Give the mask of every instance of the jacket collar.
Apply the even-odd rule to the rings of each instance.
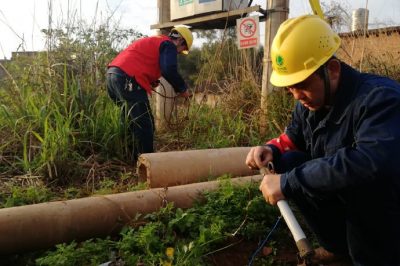
[[[334,123],[339,123],[346,115],[345,111],[347,107],[353,99],[357,91],[359,86],[360,76],[361,73],[356,70],[345,63],[341,62],[341,69],[340,78],[337,90],[334,96],[334,103],[329,110],[325,109],[319,110],[314,112],[310,111],[303,106],[302,107],[304,116],[308,122],[310,126],[316,130],[320,129],[325,127],[327,122],[330,121]]]
[[[353,100],[358,90],[360,81],[360,77],[361,73],[355,69],[346,64],[341,61],[341,70],[340,79],[336,93],[334,97],[334,103],[326,118],[327,120],[336,121],[340,121],[346,114],[345,110]]]

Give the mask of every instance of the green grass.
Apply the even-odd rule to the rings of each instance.
[[[167,259],[165,252],[168,247],[174,248],[173,265],[211,265],[208,255],[229,244],[229,241],[243,239],[257,241],[270,230],[278,215],[277,209],[266,204],[259,192],[256,184],[251,184],[239,187],[234,186],[228,181],[222,181],[220,190],[204,194],[206,198],[205,203],[197,203],[192,208],[185,210],[174,208],[172,202],[158,212],[136,217],[146,224],[137,222],[138,226],[126,227],[117,238],[97,239],[88,240],[78,244],[74,243],[57,245],[55,250],[42,253],[36,260],[36,265],[98,265],[114,258],[124,261],[128,265],[137,265],[140,261],[146,265],[158,265]],[[287,231],[276,232],[276,238],[272,245],[285,245]],[[131,224],[136,224],[133,220]]]
[[[128,132],[125,124],[120,122],[120,109],[108,99],[105,86],[105,66],[116,55],[118,45],[140,36],[134,31],[109,30],[108,24],[95,29],[78,27],[43,32],[56,41],[52,51],[41,53],[34,58],[21,58],[5,66],[12,77],[0,81],[0,207],[4,208],[57,200],[66,200],[95,195],[146,189],[146,184],[138,182],[130,150]],[[139,216],[147,223],[137,222],[137,226],[127,227],[116,237],[61,244],[49,250],[30,254],[10,256],[8,265],[36,265],[97,265],[108,260],[122,260],[131,266],[143,261],[147,265],[159,265],[168,259],[164,252],[169,246],[174,248],[173,265],[204,265],[211,264],[210,254],[227,247],[237,240],[259,241],[269,230],[277,215],[277,210],[265,204],[256,186],[237,188],[225,182],[220,190],[206,195],[207,204],[199,204],[188,210],[175,209],[171,204],[158,212]],[[294,101],[284,90],[274,90],[268,97],[267,132],[260,134],[260,121],[261,73],[260,69],[262,56],[258,51],[238,51],[233,38],[226,42],[213,40],[202,49],[190,54],[187,61],[183,60],[182,65],[200,64],[183,70],[192,85],[209,93],[217,93],[221,100],[214,108],[190,102],[189,106],[179,106],[177,112],[178,120],[167,128],[156,131],[156,141],[157,151],[216,148],[258,145],[281,133],[289,120]],[[398,64],[387,64],[379,58],[366,58],[365,65],[369,72],[377,72],[399,80]],[[291,238],[279,235],[270,243],[275,248]],[[273,258],[256,260],[261,265],[277,265]],[[71,54],[77,55],[75,59],[71,59]]]

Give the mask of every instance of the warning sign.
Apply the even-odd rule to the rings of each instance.
[[[243,49],[247,48],[258,47],[260,42],[259,41],[259,17],[257,16],[251,16],[253,17],[248,17],[240,19],[237,19],[237,33],[238,45],[239,49]]]

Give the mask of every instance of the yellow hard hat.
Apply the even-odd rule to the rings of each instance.
[[[185,40],[188,48],[189,49],[181,52],[184,54],[188,54],[193,42],[193,37],[192,33],[187,27],[181,26],[175,26],[171,31],[171,33],[176,32],[180,34]]]
[[[303,81],[314,72],[330,58],[332,57],[339,47],[341,42],[340,38],[325,21],[316,15],[306,15],[295,18],[291,18],[281,24],[273,41],[271,49],[271,57],[273,70],[271,76],[270,81],[274,86],[281,87],[289,86]]]

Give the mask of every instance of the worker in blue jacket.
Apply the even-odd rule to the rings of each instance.
[[[271,52],[273,70],[270,81],[274,86],[287,88],[297,101],[290,123],[283,134],[265,145],[252,148],[246,158],[246,164],[251,168],[256,169],[267,165],[270,160],[274,163],[277,174],[265,175],[259,188],[267,202],[274,205],[280,200],[287,199],[295,204],[303,215],[310,228],[315,234],[322,248],[316,249],[315,260],[319,263],[333,262],[348,257],[353,265],[400,265],[400,84],[388,78],[370,74],[361,73],[337,59],[335,53],[340,45],[340,38],[325,21],[314,15],[306,15],[288,20],[281,25],[273,42]]]

